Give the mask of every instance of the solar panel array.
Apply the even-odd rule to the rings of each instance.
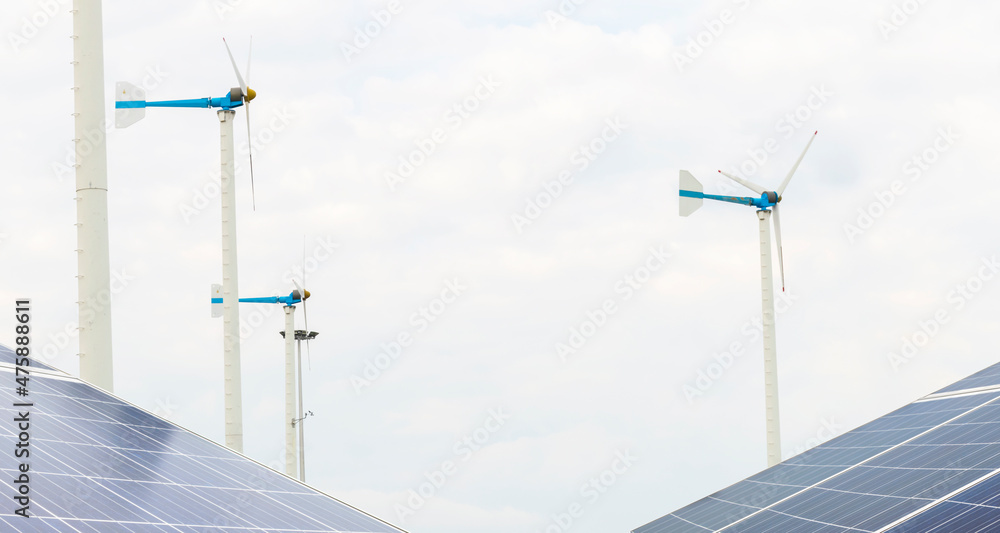
[[[186,533],[230,532],[311,532],[402,533],[399,529],[160,418],[146,412],[77,379],[58,373],[46,373],[35,370],[30,377],[30,459],[31,519],[14,515],[16,487],[12,482],[18,475],[13,457],[0,461],[0,489],[4,493],[0,507],[0,531],[78,532],[157,532]],[[13,403],[26,401],[15,395],[11,351],[0,346],[0,443],[12,457],[16,440]]]
[[[15,354],[7,347],[0,345],[0,364],[4,364],[15,365]],[[57,371],[56,369],[42,362],[32,359],[31,362],[31,366],[35,368],[40,368],[44,370]]]
[[[634,533],[775,532],[787,533],[806,532],[838,533],[845,532],[973,532],[1000,531],[1000,437],[1000,368],[998,364],[701,500],[634,530]]]

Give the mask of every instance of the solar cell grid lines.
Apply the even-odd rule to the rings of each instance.
[[[14,352],[4,346],[0,346],[0,364],[15,365],[15,356]],[[33,367],[51,371],[57,371],[56,369],[46,364],[32,358],[31,365]]]
[[[874,533],[1000,531],[1000,389],[1000,364],[980,372],[736,484],[637,529],[633,533],[756,532],[818,532],[829,533],[858,531]]]
[[[401,533],[399,529],[201,437],[69,376],[53,373],[32,373],[31,497],[30,520],[14,515],[11,505],[0,507],[0,531],[116,532],[224,532],[228,531]],[[0,416],[10,420],[16,415],[12,406],[16,399],[9,387],[0,387]],[[11,461],[0,464],[0,485],[8,495],[15,489],[11,481],[18,475]],[[11,424],[0,424],[0,439],[11,450],[17,437]],[[0,375],[12,376],[13,366],[0,361]],[[9,350],[0,346],[0,356],[5,360]]]
[[[940,390],[935,393],[936,394],[972,389],[979,387],[992,386],[1000,384],[1000,364],[996,364],[959,381]]]

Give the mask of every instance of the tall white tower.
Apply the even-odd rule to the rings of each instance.
[[[73,23],[75,118],[76,191],[78,244],[79,334],[80,375],[83,380],[110,392],[113,391],[113,373],[111,332],[109,235],[108,231],[107,168],[103,46],[102,0],[73,0]]]

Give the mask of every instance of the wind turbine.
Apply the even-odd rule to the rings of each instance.
[[[296,286],[295,290],[285,296],[260,297],[256,298],[239,298],[240,303],[280,304],[284,306],[285,318],[285,329],[282,333],[285,346],[285,408],[286,475],[304,481],[304,456],[303,443],[304,435],[301,421],[306,417],[302,410],[301,348],[297,362],[294,349],[298,336],[294,326],[294,311],[297,304],[302,303],[307,333],[314,333],[308,331],[306,301],[311,295],[309,291],[303,289],[294,281]],[[222,285],[214,284],[212,288],[212,317],[224,316],[222,289]],[[308,341],[317,335],[313,334],[306,338],[308,350]],[[296,380],[296,367],[298,367],[298,376]],[[296,410],[296,393],[298,402]]]
[[[757,208],[760,242],[763,334],[765,377],[765,399],[768,467],[773,466],[781,462],[780,439],[780,424],[778,394],[775,330],[775,316],[772,278],[770,218],[773,210],[776,242],[783,292],[785,287],[784,280],[779,208],[783,193],[817,135],[818,130],[810,139],[802,153],[776,191],[769,191],[758,185],[734,175],[719,171],[723,175],[760,195],[759,197],[739,197],[704,194],[702,184],[688,171],[681,169],[679,179],[679,215],[685,217],[690,215],[701,207],[704,198],[745,205]]]
[[[240,87],[233,87],[224,97],[161,101],[146,101],[144,89],[126,82],[117,82],[116,87],[116,127],[125,128],[142,119],[147,107],[212,108],[217,108],[221,131],[221,181],[222,255],[223,277],[222,294],[224,318],[225,437],[227,447],[242,453],[243,444],[241,376],[238,305],[237,232],[235,201],[235,145],[233,135],[233,125],[235,118],[235,108],[246,105],[249,138],[249,105],[257,93],[248,87],[240,73],[228,45],[223,38]],[[251,156],[251,187],[253,192],[252,154]],[[248,54],[247,76],[250,69],[250,54]]]

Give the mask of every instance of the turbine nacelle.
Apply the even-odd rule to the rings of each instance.
[[[679,215],[687,217],[702,206],[704,198],[755,207],[759,210],[773,212],[773,219],[782,285],[784,291],[783,256],[781,241],[780,218],[778,205],[782,200],[782,194],[793,176],[818,133],[817,131],[810,140],[800,156],[777,190],[769,191],[754,183],[737,176],[719,170],[719,173],[751,190],[760,195],[759,197],[742,197],[705,194],[702,184],[689,172],[685,170],[680,170],[679,185]]]
[[[144,118],[146,108],[151,107],[212,108],[227,110],[243,106],[246,113],[247,131],[248,139],[252,139],[250,124],[250,102],[256,98],[256,91],[250,88],[238,68],[228,44],[223,40],[229,57],[233,66],[239,85],[230,89],[226,96],[222,97],[164,101],[147,101],[144,89],[127,82],[116,83],[115,122],[117,128],[125,128]],[[253,210],[255,210],[255,194],[252,152],[252,141],[248,152],[250,172]],[[246,80],[249,80],[250,62],[252,55],[252,37],[246,71]]]
[[[230,91],[228,95],[230,102],[232,102],[232,107],[237,107],[243,104],[252,101],[256,96],[256,91],[248,87],[246,93],[244,93],[243,89],[239,87],[233,87]]]
[[[257,303],[280,304],[286,306],[293,306],[306,300],[311,297],[311,293],[307,290],[296,288],[287,295],[283,296],[260,297],[254,298],[239,298],[239,303]],[[211,297],[212,311],[212,316],[217,318],[223,316],[223,309],[222,286],[218,284],[213,284]]]

